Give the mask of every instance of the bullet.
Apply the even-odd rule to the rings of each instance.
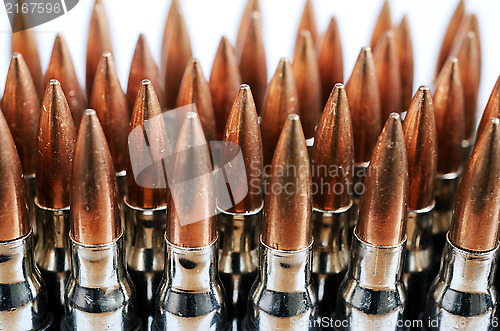
[[[438,144],[437,176],[435,186],[435,212],[433,224],[433,244],[435,253],[431,278],[437,274],[440,262],[439,258],[446,241],[446,234],[449,229],[455,196],[463,169],[463,152],[462,144],[465,134],[465,118],[463,94],[458,62],[456,58],[449,58],[445,64],[436,81],[436,86],[433,100]]]
[[[168,206],[168,218],[165,236],[165,272],[158,291],[158,298],[152,330],[227,330],[227,316],[224,296],[218,275],[218,238],[215,219],[215,197],[214,184],[211,171],[212,167],[207,144],[198,115],[189,111],[186,116],[179,135],[173,159],[173,167],[170,178],[170,187],[171,195]]]
[[[236,57],[234,49],[227,38],[224,35],[221,40],[216,54],[214,60],[210,76],[209,85],[213,103],[215,114],[217,137],[218,141],[223,137],[224,129],[235,98],[241,83],[241,76],[239,70],[238,61]]]
[[[430,88],[426,86],[420,86],[410,104],[403,124],[408,162],[409,184],[408,209],[408,217],[406,231],[407,239],[403,278],[408,294],[407,318],[412,321],[420,318],[420,313],[425,309],[425,297],[422,293],[427,293],[430,280],[429,275],[432,259],[432,225],[434,214],[434,189],[437,170],[437,132]]]
[[[357,216],[357,211],[359,204],[359,197],[364,191],[364,187],[363,182],[373,150],[382,129],[382,118],[378,85],[373,56],[370,48],[366,47],[361,49],[349,80],[346,85],[346,92],[350,109],[353,129],[354,147],[354,181],[353,185],[354,199],[354,212]],[[350,221],[348,233],[348,237],[352,235],[357,217],[353,217]]]
[[[94,79],[98,70],[98,65],[104,52],[112,52],[111,35],[107,16],[104,4],[102,0],[95,0],[90,19],[88,32],[87,43],[86,70],[86,87],[87,99],[90,100],[93,92]]]
[[[463,90],[465,117],[465,136],[462,145],[464,152],[464,164],[466,163],[474,144],[475,138],[476,114],[477,100],[479,91],[481,59],[480,56],[479,39],[473,31],[469,31],[452,50],[451,54],[457,58],[460,71],[461,79]]]
[[[235,49],[237,54],[241,53],[246,38],[247,31],[250,27],[252,17],[256,11],[258,12],[260,17],[261,12],[260,7],[259,0],[247,0],[240,22],[240,25],[238,31],[235,45]]]
[[[0,164],[0,203],[2,207],[0,211],[0,226],[2,230],[0,234],[0,254],[2,258],[0,264],[0,290],[2,294],[0,298],[0,330],[48,330],[53,324],[52,317],[47,310],[47,291],[38,269],[35,264],[33,253],[33,241],[27,206],[27,199],[21,164],[17,154],[15,144],[4,116],[0,110]]]
[[[126,92],[127,96],[128,108],[133,109],[137,94],[141,86],[141,80],[147,79],[151,81],[162,105],[163,95],[159,82],[159,69],[152,56],[145,36],[144,34],[140,34],[136,46],[130,67],[128,83]]]
[[[441,45],[437,61],[435,73],[435,79],[438,76],[450,54],[453,44],[461,23],[465,15],[465,7],[464,0],[460,0],[458,3],[456,8],[451,17],[449,22],[444,36]]]
[[[353,182],[354,148],[351,118],[345,90],[343,84],[336,84],[325,107],[315,135],[314,144],[311,155],[313,208],[312,216],[314,229],[313,260],[313,275],[318,291],[318,304],[321,316],[330,316],[335,307],[335,300],[338,288],[346,272],[349,254],[347,233],[350,220],[354,217],[352,189]]]
[[[34,205],[34,201],[36,193],[36,158],[38,121],[40,116],[40,106],[35,85],[23,57],[20,53],[14,53],[11,58],[6,80],[4,93],[1,103],[1,108],[8,124],[17,149],[17,153],[21,161],[26,190],[28,201],[29,219],[31,224],[35,241],[38,235],[38,227],[36,223],[36,218]]]
[[[173,0],[170,6],[163,34],[160,73],[165,93],[163,102],[168,110],[175,108],[178,95],[184,71],[192,55],[190,40],[188,32],[180,6],[179,0]]]
[[[407,15],[404,15],[399,25],[395,29],[395,40],[397,45],[398,53],[399,70],[401,78],[401,100],[400,104],[402,110],[407,110],[411,102],[413,91],[414,67],[412,38]]]
[[[442,257],[441,268],[430,289],[424,322],[429,330],[446,330],[451,325],[458,330],[494,330],[496,321],[495,313],[497,302],[496,290],[493,285],[498,249],[498,241],[500,210],[500,124],[498,118],[492,118],[484,129],[475,146],[464,173],[459,189],[450,230],[447,235],[447,241]],[[478,304],[470,305],[473,301]]]
[[[315,330],[318,316],[317,301],[314,287],[311,280],[312,252],[312,227],[311,212],[312,208],[311,189],[311,172],[306,143],[298,115],[292,113],[287,119],[279,139],[273,159],[269,184],[271,189],[265,198],[264,217],[260,243],[259,270],[258,277],[251,289],[249,299],[249,308],[244,330],[292,330],[300,326],[300,330]],[[284,187],[289,188],[285,192]]]
[[[339,28],[337,22],[336,17],[332,17],[326,31],[321,39],[318,56],[318,64],[321,81],[321,90],[322,100],[321,105],[326,104],[333,89],[336,83],[343,83],[344,80],[342,45]]]
[[[59,81],[66,97],[72,114],[75,125],[78,131],[83,112],[86,110],[87,102],[85,95],[80,86],[68,48],[62,34],[57,34],[54,43],[51,58],[44,79],[45,87],[51,79],[55,79]]]
[[[192,58],[186,66],[180,87],[177,99],[176,108],[188,106],[188,111],[196,111],[200,119],[207,142],[208,141],[216,140],[216,129],[215,114],[209,86],[204,76],[199,59]],[[179,127],[182,126],[184,117],[179,120]],[[191,106],[193,103],[196,109]]]
[[[240,70],[242,83],[248,84],[252,90],[254,96],[257,112],[260,115],[267,84],[267,70],[266,55],[263,41],[261,16],[259,12],[253,12],[251,17],[242,42],[241,50],[236,49],[236,54],[239,61],[239,68]]]
[[[43,77],[35,29],[31,28],[32,24],[30,17],[21,11],[14,12],[14,19],[12,29],[13,31],[11,39],[11,54],[20,53],[24,58],[33,79],[38,97],[41,101],[44,92]]]
[[[130,122],[129,139],[130,160],[127,167],[127,195],[124,202],[126,232],[130,238],[128,242],[127,257],[128,269],[137,291],[138,304],[138,313],[142,320],[144,328],[149,331],[152,323],[156,293],[163,274],[164,262],[163,236],[165,231],[167,212],[168,192],[166,182],[166,174],[163,167],[163,160],[169,152],[169,143],[161,108],[153,88],[152,83],[148,80],[143,80],[136,101]]]
[[[314,138],[315,129],[321,116],[321,82],[315,48],[311,35],[308,31],[303,31],[300,36],[296,45],[292,66],[293,73],[298,95],[299,112],[306,139]]]
[[[100,59],[95,75],[95,79],[89,104],[96,112],[106,137],[116,172],[117,181],[121,199],[125,196],[126,188],[125,178],[128,155],[127,144],[127,136],[130,114],[127,103],[126,96],[121,87],[117,74],[113,57],[110,52],[105,52],[101,54]]]
[[[371,39],[370,44],[370,49],[374,49],[386,31],[392,30],[392,23],[390,5],[388,0],[385,0],[382,7],[380,11],[373,30]]]
[[[226,184],[217,191],[218,228],[221,236],[220,247],[221,252],[219,268],[220,276],[228,298],[228,315],[234,330],[241,330],[242,319],[246,315],[248,295],[251,286],[256,277],[258,266],[258,252],[263,206],[263,164],[262,141],[256,108],[250,87],[244,83],[240,88],[227,122],[224,135],[220,163],[221,170],[225,172],[226,178],[238,178],[239,173],[233,173],[244,171],[246,175],[243,182],[231,183],[231,193],[233,198],[245,195],[243,199],[232,206],[227,206],[227,197]],[[239,164],[236,158],[240,152],[243,158],[243,164]]]
[[[290,62],[287,58],[281,58],[275,73],[268,85],[264,99],[261,116],[261,128],[263,145],[264,161],[265,166],[270,165],[272,160],[274,151],[282,129],[286,121],[289,114],[297,114],[299,110],[298,96],[296,87]]]
[[[500,118],[500,75],[493,88],[491,93],[487,104],[485,108],[477,130],[477,137],[480,137],[490,118],[495,117]]]
[[[54,315],[55,324],[59,325],[64,313],[64,291],[71,267],[69,239],[70,221],[70,193],[72,166],[75,146],[76,131],[69,107],[60,84],[57,80],[51,80],[48,84],[42,105],[38,133],[37,162],[36,173],[37,177],[35,205],[38,223],[43,234],[38,240],[35,247],[35,260],[47,285],[48,292],[48,304]]]
[[[123,244],[123,232],[119,209],[119,196],[113,164],[105,136],[95,111],[89,109],[84,112],[76,144],[72,175],[71,198],[70,246],[72,263],[70,276],[66,285],[65,302],[65,316],[61,326],[61,330],[91,330],[102,329],[125,330],[140,330],[140,321],[137,317],[135,289],[126,268]]]
[[[347,274],[340,287],[337,302],[336,319],[344,322],[340,330],[356,330],[371,325],[383,325],[385,330],[399,330],[398,323],[404,322],[406,311],[406,293],[402,279],[403,265],[406,242],[406,224],[408,193],[408,169],[404,136],[399,115],[395,113],[390,115],[380,135],[373,153],[365,180],[365,191],[361,198],[359,210],[359,219],[355,229],[351,249],[350,261]],[[384,297],[383,302],[377,299]]]
[[[380,95],[380,100],[382,119],[384,122],[392,112],[401,114],[403,110],[401,106],[401,78],[398,55],[398,49],[393,31],[386,31],[381,37],[379,42],[374,50],[374,60],[378,84],[378,88]]]
[[[313,4],[312,5],[312,0],[306,0],[302,13],[297,32],[296,43],[296,49],[298,46],[299,41],[301,38],[301,34],[305,31],[309,31],[312,41],[313,47],[316,47],[317,41],[317,27]]]

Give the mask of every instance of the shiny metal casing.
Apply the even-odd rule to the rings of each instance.
[[[0,243],[0,330],[12,331],[45,330],[49,328],[52,322],[51,316],[47,311],[47,295],[45,285],[35,264],[33,253],[32,232],[30,231],[27,235],[18,239],[12,241]]]
[[[118,239],[111,243],[102,245],[84,245],[70,239],[72,262],[72,268],[66,289],[66,314],[61,326],[62,330],[80,330],[84,331],[99,330],[139,330],[141,321],[137,318],[135,290],[126,268],[123,250],[123,233]]]
[[[246,330],[289,330],[293,331],[304,330],[317,330],[319,325],[316,293],[311,281],[312,269],[312,243],[304,249],[297,251],[284,251],[274,249],[264,244],[261,239],[260,246],[260,270],[259,275],[250,292],[248,313],[244,325]]]
[[[403,261],[406,243],[406,239],[397,246],[374,246],[364,242],[354,233],[351,251],[351,258],[346,276],[340,287],[337,300],[336,319],[343,322],[335,325],[342,325],[341,330],[370,330],[374,329],[381,330],[404,330],[406,298],[406,292],[402,279]]]
[[[227,319],[223,291],[218,276],[218,258],[217,239],[208,246],[196,248],[187,248],[174,245],[166,239],[166,258],[165,273],[159,288],[155,317],[152,326],[153,330],[205,331],[212,330],[225,330],[227,326]]]
[[[441,268],[437,277],[434,281],[429,292],[424,322],[429,330],[437,330],[441,331],[450,330],[467,330],[488,331],[498,329],[498,322],[495,317],[497,302],[497,295],[493,282],[495,271],[495,266],[498,253],[498,246],[493,250],[485,252],[468,252],[453,245],[447,235],[447,242],[442,257]]]

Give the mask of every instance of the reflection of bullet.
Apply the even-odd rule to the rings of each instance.
[[[313,274],[318,291],[318,303],[321,316],[330,316],[335,307],[335,301],[338,288],[347,268],[348,254],[347,232],[350,219],[354,216],[352,206],[353,206],[351,186],[353,181],[353,165],[354,161],[353,138],[350,112],[343,84],[336,84],[324,109],[315,136],[315,142],[311,155],[312,181],[318,191],[313,193],[313,224],[314,228],[313,261]]]
[[[435,185],[435,200],[436,204],[433,225],[433,246],[435,251],[431,276],[435,276],[439,270],[440,256],[446,241],[446,234],[449,228],[454,200],[463,169],[462,163],[463,157],[462,141],[465,134],[465,117],[462,87],[457,58],[450,58],[445,63],[436,81],[436,87],[433,101],[435,112],[435,119],[437,132],[438,150],[437,177]]]
[[[64,290],[71,266],[69,247],[70,213],[70,192],[72,165],[75,145],[76,132],[69,107],[58,80],[51,80],[46,90],[39,124],[38,139],[36,197],[35,205],[38,223],[44,236],[40,236],[35,249],[35,258],[48,288],[48,303],[54,314],[55,323],[58,325],[64,314]]]
[[[217,235],[215,219],[215,196],[210,155],[198,115],[189,111],[186,116],[178,138],[172,169],[169,179],[171,194],[168,207],[168,220],[165,235],[166,252],[165,257],[165,272],[159,288],[152,330],[191,330],[195,331],[218,330],[226,330],[227,318],[223,292],[218,276],[218,264]],[[203,174],[195,177],[194,174]]]
[[[416,321],[424,308],[425,300],[423,293],[428,293],[429,275],[432,259],[432,224],[435,204],[434,199],[434,187],[437,170],[437,135],[431,91],[428,86],[421,86],[414,95],[407,112],[403,126],[405,137],[408,165],[409,178],[408,217],[406,232],[407,237],[403,279],[405,283],[408,294],[407,319]]]
[[[163,103],[168,110],[175,108],[178,94],[185,69],[192,55],[191,47],[188,32],[180,6],[179,0],[173,0],[171,3],[164,30],[162,43],[160,72],[165,94]]]
[[[217,189],[218,226],[221,239],[220,246],[221,251],[219,264],[220,276],[228,298],[228,313],[233,329],[237,330],[241,329],[241,321],[246,313],[249,290],[255,278],[258,265],[258,239],[260,234],[263,205],[262,182],[263,163],[262,142],[256,109],[249,85],[241,85],[227,123],[223,139],[224,143],[220,160],[220,170],[224,171],[227,178],[232,178],[245,171],[246,175],[244,183],[228,183]],[[223,205],[229,186],[233,199],[244,196],[243,200],[230,207]],[[235,159],[240,153],[243,158],[242,164],[235,165]],[[247,194],[238,193],[238,189],[248,189]],[[233,169],[239,173],[232,173]]]
[[[372,156],[365,181],[366,190],[360,201],[359,219],[355,229],[351,250],[351,258],[346,277],[340,287],[337,301],[336,318],[342,322],[341,330],[360,330],[376,323],[384,326],[384,330],[399,330],[398,324],[405,320],[406,294],[402,280],[403,262],[406,243],[406,236],[405,232],[406,222],[408,187],[408,174],[404,136],[399,115],[394,113],[389,116],[376,145]]]
[[[4,116],[0,111],[0,146],[2,146],[0,153],[0,204],[2,208],[0,212],[0,257],[0,294],[0,330],[47,330],[52,324],[51,316],[47,312],[46,287],[34,262],[33,253],[33,245],[32,234],[28,217],[27,200],[21,164],[17,154],[15,145]]]
[[[246,330],[294,330],[301,323],[301,330],[315,330],[307,325],[317,325],[318,318],[315,290],[311,282],[312,233],[311,210],[312,206],[310,182],[311,178],[310,167],[306,144],[298,115],[293,114],[288,117],[277,145],[272,164],[270,184],[290,188],[279,195],[272,191],[266,195],[266,199],[260,249],[260,268],[258,276],[250,292],[249,307],[245,324]],[[285,175],[282,171],[288,167],[290,171]]]
[[[164,257],[163,238],[166,222],[166,207],[168,199],[168,189],[160,186],[166,181],[162,158],[152,154],[161,152],[168,154],[169,148],[165,123],[162,116],[162,111],[150,80],[143,80],[135,104],[130,123],[130,129],[141,133],[136,141],[133,135],[129,135],[129,146],[134,158],[138,158],[153,155],[153,163],[145,166],[144,170],[139,174],[134,174],[130,162],[127,171],[127,195],[124,202],[125,210],[125,223],[128,237],[127,256],[128,269],[137,291],[138,311],[145,329],[149,329],[152,322],[156,292],[162,277],[164,265]],[[151,159],[134,160],[135,164],[146,163]],[[154,184],[146,188],[140,184]],[[144,135],[147,135],[147,143]]]
[[[95,111],[87,109],[84,113],[76,144],[72,180],[70,241],[72,262],[71,273],[66,286],[65,301],[66,299],[65,316],[61,326],[63,330],[90,330],[105,329],[138,330],[141,325],[136,313],[135,290],[126,269],[123,234],[119,210],[119,196],[113,164],[104,133],[100,125]]]
[[[108,20],[104,4],[102,0],[95,0],[89,24],[87,42],[86,67],[86,79],[85,83],[87,98],[89,101],[93,92],[94,79],[97,72],[99,72],[98,65],[104,52],[112,52],[112,48],[111,37]]]
[[[24,176],[30,216],[29,217],[35,238],[36,239],[38,235],[38,227],[36,223],[36,218],[34,204],[36,185],[35,175],[36,165],[36,136],[38,128],[38,119],[40,116],[40,105],[35,86],[28,68],[21,54],[13,53],[11,60],[6,81],[4,95],[1,101],[1,108],[4,114],[12,134],[22,164],[22,168]]]
[[[495,313],[497,302],[497,297],[493,282],[498,251],[498,242],[500,210],[500,121],[494,117],[485,127],[475,146],[466,168],[460,184],[450,230],[447,236],[447,242],[442,257],[441,268],[429,292],[425,321],[429,330],[449,330],[451,327],[456,330],[497,330]]]

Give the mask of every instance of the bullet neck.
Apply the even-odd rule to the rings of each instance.
[[[79,286],[89,288],[109,288],[121,283],[121,279],[126,276],[125,258],[123,252],[123,234],[118,239],[111,243],[102,245],[83,245],[71,239],[72,272],[72,276]]]
[[[171,243],[165,238],[166,246],[166,266],[165,271],[167,279],[171,288],[181,291],[206,292],[210,291],[218,282],[218,277],[217,268],[218,264],[217,257],[217,239],[208,246],[197,248],[187,248],[178,246]]]
[[[134,237],[131,241],[132,245],[127,251],[127,261],[130,268],[137,270],[148,272],[163,271],[164,260],[163,235],[164,237],[167,214],[167,206],[153,209],[145,209],[131,206],[125,199],[124,203],[126,222],[128,224],[134,224],[135,228]]]
[[[351,259],[348,273],[350,277],[358,281],[361,287],[371,288],[390,289],[397,290],[397,284],[401,281],[403,260],[405,250],[406,238],[401,244],[394,246],[374,246],[362,241],[354,232],[351,251]]]
[[[36,272],[33,253],[32,231],[31,230],[28,234],[20,238],[6,242],[0,242],[0,255],[2,258],[0,262],[0,284],[6,284],[21,283],[32,277]]]
[[[285,293],[304,292],[311,285],[312,259],[312,244],[304,249],[296,251],[286,251],[273,249],[265,244],[260,240],[260,278],[266,289],[272,291]]]
[[[411,273],[420,272],[429,267],[432,259],[432,230],[435,204],[434,201],[431,205],[425,208],[417,210],[410,210],[408,214],[406,232],[407,240],[406,244],[405,267],[404,273]]]
[[[263,205],[252,212],[244,213],[232,213],[218,209],[218,219],[219,233],[221,233],[221,249],[220,268],[221,272],[231,274],[241,274],[254,272],[257,268],[258,262],[258,246],[262,215]]]
[[[349,207],[338,210],[330,211],[313,208],[313,212],[312,217],[314,226],[313,261],[313,272],[321,274],[336,274],[344,271],[347,266],[348,256],[347,230],[350,221],[353,215],[353,203]]]
[[[35,256],[37,264],[40,268],[48,271],[63,272],[69,271],[70,267],[69,241],[70,219],[70,208],[58,209],[47,208],[40,205],[37,199],[35,199],[36,216],[38,224],[42,227],[44,235],[39,237],[35,249]]]
[[[487,293],[492,286],[495,272],[495,263],[498,252],[498,246],[492,250],[485,252],[472,252],[466,251],[456,246],[450,241],[448,232],[447,241],[443,254],[440,275],[444,282],[448,284],[451,289],[461,292],[474,293]]]

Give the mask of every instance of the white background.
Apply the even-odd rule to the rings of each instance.
[[[126,90],[129,69],[138,34],[145,33],[154,57],[158,63],[162,36],[170,1],[140,0],[104,0],[111,26],[114,53],[122,86]],[[431,85],[437,56],[444,31],[459,0],[390,0],[393,24],[398,24],[403,14],[408,13],[414,44],[415,68],[414,91],[420,85]],[[234,43],[245,0],[180,0],[189,30],[194,56],[200,59],[205,74],[208,80],[213,59],[222,35],[226,35]],[[319,32],[323,33],[332,15],[336,16],[341,30],[344,60],[344,80],[348,79],[361,47],[369,44],[372,30],[383,0],[313,0]],[[43,71],[48,66],[55,33],[62,32],[69,46],[80,82],[84,86],[87,31],[93,0],[80,0],[79,4],[65,15],[36,28]],[[280,57],[292,57],[296,31],[305,0],[260,0],[263,15],[264,35],[268,64],[268,79],[273,74]],[[478,108],[481,112],[500,73],[500,0],[467,0],[465,11],[478,14],[481,35],[483,62]],[[10,43],[11,31],[4,7],[0,5],[0,89],[2,93],[10,58]]]

